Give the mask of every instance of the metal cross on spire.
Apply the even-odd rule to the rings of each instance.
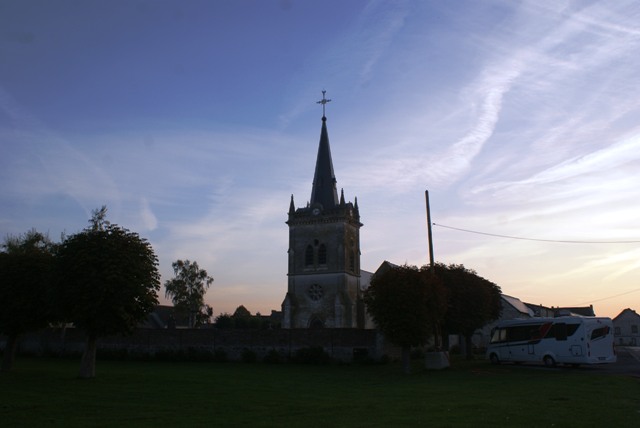
[[[322,100],[316,102],[319,104],[322,104],[323,110],[323,118],[325,118],[325,107],[327,103],[331,101],[331,99],[326,99],[325,94],[326,94],[326,90],[322,90],[323,98]]]

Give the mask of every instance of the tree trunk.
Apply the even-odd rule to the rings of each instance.
[[[443,329],[441,332],[442,338],[442,350],[445,351],[450,351],[450,344],[449,337],[449,333],[448,331]]]
[[[473,358],[473,352],[472,335],[468,334],[464,336],[466,348],[466,359],[468,360],[472,360]]]
[[[402,358],[403,372],[406,374],[410,374],[411,372],[410,348],[409,346],[408,346],[403,346],[402,349]]]
[[[85,349],[82,356],[79,377],[84,379],[91,378],[95,378],[96,348],[97,350],[97,336],[93,333],[88,333],[86,342]]]
[[[9,372],[11,369],[15,360],[16,353],[18,341],[18,336],[19,335],[15,334],[8,335],[6,344],[3,356],[2,365],[0,371],[5,372]]]
[[[444,346],[442,334],[442,330],[439,322],[438,321],[434,321],[434,346],[436,351],[442,351]]]

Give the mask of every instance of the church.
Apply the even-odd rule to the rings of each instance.
[[[360,230],[362,226],[357,199],[346,203],[343,190],[338,195],[329,142],[325,106],[328,101],[323,90],[323,99],[317,102],[323,106],[322,123],[310,201],[304,207],[296,208],[292,194],[286,223],[289,228],[288,269],[288,289],[282,305],[282,328],[370,328],[363,300],[363,291],[368,285],[372,274],[360,269]]]

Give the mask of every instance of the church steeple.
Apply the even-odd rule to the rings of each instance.
[[[288,282],[287,293],[282,305],[282,328],[364,328],[365,307],[362,298],[360,255],[360,229],[362,225],[357,203],[347,202],[343,189],[338,195],[328,136],[325,111],[327,102],[326,92],[322,90],[323,98],[318,102],[323,108],[322,125],[314,176],[311,197],[307,205],[296,209],[292,194],[286,223],[289,229],[288,266]]]
[[[325,107],[326,103],[330,101],[325,98],[326,91],[323,91],[323,99],[317,102],[323,105],[323,112],[321,133],[318,151],[310,203],[311,205],[318,204],[322,205],[323,209],[332,209],[339,203],[336,185],[337,182],[334,173],[326,124]]]

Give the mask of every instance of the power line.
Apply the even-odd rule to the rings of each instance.
[[[510,239],[533,241],[558,243],[581,244],[625,244],[640,243],[640,240],[616,241],[594,241],[572,240],[541,239],[533,238],[512,236],[482,232],[438,224],[432,223],[435,226],[470,233],[488,236]]]
[[[545,242],[579,244],[625,244],[640,243],[640,240],[618,241],[591,241],[569,240],[561,240],[543,239],[520,237],[505,235],[489,233],[465,229],[433,223],[431,223],[435,226],[459,231],[469,233],[502,238],[511,239],[532,241]],[[640,288],[632,290],[626,292],[602,298],[585,303],[583,304],[590,304],[623,296],[634,293],[639,292]]]
[[[588,304],[602,301],[614,298],[619,297],[633,293],[640,291],[640,288],[633,290],[622,293],[615,295],[610,296],[602,298],[585,303],[581,303],[580,305],[584,304]]]

